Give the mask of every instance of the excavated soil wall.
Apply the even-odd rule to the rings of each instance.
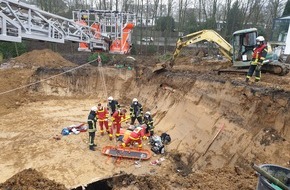
[[[227,165],[246,164],[251,161],[256,162],[287,162],[287,156],[283,161],[283,155],[288,150],[289,146],[283,147],[279,151],[275,151],[277,144],[282,145],[285,141],[289,141],[290,131],[288,127],[290,122],[289,109],[289,92],[252,85],[248,86],[242,82],[234,80],[230,81],[208,73],[202,74],[191,72],[176,73],[168,72],[146,75],[146,68],[138,78],[134,71],[123,69],[88,67],[58,77],[33,87],[32,92],[44,95],[71,96],[79,95],[94,98],[98,101],[105,102],[108,96],[112,96],[119,100],[122,106],[129,108],[130,102],[135,96],[142,103],[145,111],[149,110],[153,113],[157,132],[166,132],[172,135],[173,142],[169,146],[169,150],[194,155],[197,169],[202,168],[206,166],[216,168]],[[33,79],[46,78],[60,71],[40,69],[34,74]],[[226,128],[220,136],[204,156],[205,150],[211,139],[223,124]],[[265,145],[270,152],[264,151]],[[270,157],[274,153],[277,157]]]

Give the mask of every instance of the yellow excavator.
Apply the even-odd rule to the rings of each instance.
[[[233,33],[232,45],[228,42],[216,32],[213,30],[204,30],[189,34],[178,39],[176,43],[176,47],[173,55],[170,60],[164,63],[160,63],[156,65],[153,72],[157,72],[165,69],[173,67],[176,58],[179,54],[182,48],[202,41],[206,41],[215,43],[218,47],[222,55],[229,59],[232,63],[234,68],[232,69],[220,70],[220,72],[239,72],[239,69],[245,68],[249,67],[252,59],[252,51],[256,45],[256,39],[258,35],[256,28],[250,28],[248,29],[240,30]],[[262,68],[262,72],[267,72],[282,76],[287,74],[289,71],[288,65],[278,60],[273,59],[273,54],[272,49],[270,44],[268,42],[268,53],[266,59],[263,64]]]

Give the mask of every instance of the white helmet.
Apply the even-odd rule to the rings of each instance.
[[[266,39],[262,36],[258,36],[256,39],[257,42],[264,42],[265,40]]]
[[[148,111],[144,114],[146,115],[150,115],[152,114]]]
[[[113,99],[113,97],[111,95],[108,99],[108,101],[112,101]]]
[[[133,125],[129,125],[128,130],[129,130],[133,131],[135,128],[135,126]]]
[[[96,105],[95,107],[94,105],[91,109],[91,111],[96,111],[97,109]]]
[[[138,102],[137,98],[134,98],[132,102]]]

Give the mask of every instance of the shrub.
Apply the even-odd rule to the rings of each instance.
[[[88,58],[89,63],[91,61],[96,60],[96,61],[92,62],[91,65],[95,65],[97,66],[98,64],[97,59],[98,57],[98,55],[100,55],[102,62],[103,65],[107,64],[110,60],[110,58],[107,54],[103,53],[95,53],[91,54]]]

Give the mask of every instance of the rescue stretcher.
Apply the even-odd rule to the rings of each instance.
[[[150,150],[137,148],[127,147],[106,146],[105,146],[102,150],[102,154],[109,156],[121,158],[137,159],[142,160],[147,160],[151,158],[152,154]]]

